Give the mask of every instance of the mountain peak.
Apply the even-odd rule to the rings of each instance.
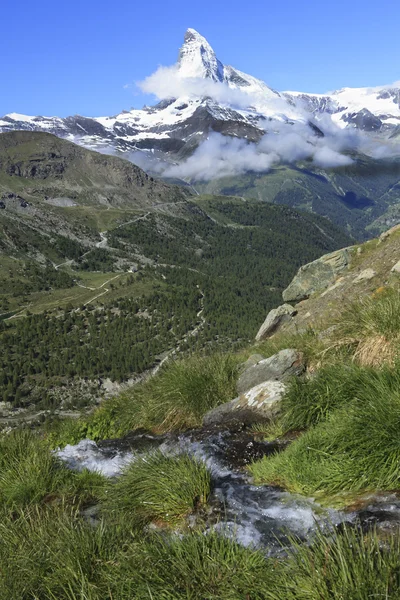
[[[196,30],[192,28],[188,28],[185,33],[184,38],[184,43],[188,43],[192,41],[199,40],[200,42],[208,44],[207,40]]]
[[[224,66],[218,59],[213,49],[206,39],[198,32],[194,29],[190,28],[186,31],[184,38],[184,42],[179,52],[178,65],[180,76],[187,78],[204,78],[211,79],[215,81],[223,81],[224,77]]]

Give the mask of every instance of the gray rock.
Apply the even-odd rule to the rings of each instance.
[[[356,283],[369,280],[376,276],[376,272],[372,269],[368,268],[362,271],[354,278],[353,283]]]
[[[261,383],[271,380],[276,380],[283,381],[294,375],[298,375],[304,371],[305,367],[303,355],[296,350],[292,349],[285,349],[274,355],[261,361],[245,370],[240,376],[237,385],[237,390],[238,394],[242,394]]]
[[[248,368],[256,364],[265,358],[260,354],[253,354],[243,363],[239,365],[239,370],[242,372]]]
[[[279,409],[279,403],[286,389],[286,385],[279,381],[266,381],[249,390],[233,400],[223,404],[210,411],[204,416],[203,425],[207,427],[214,425],[231,425],[240,423],[246,425],[250,425],[256,422],[264,421],[269,419],[275,415]]]
[[[399,261],[392,267],[391,272],[394,273],[400,273],[400,261]]]
[[[282,297],[285,302],[297,302],[305,299],[315,292],[322,291],[333,284],[337,275],[347,269],[350,259],[349,249],[345,248],[323,256],[317,260],[302,266],[288,287],[283,292]]]
[[[283,304],[277,308],[270,311],[267,316],[264,322],[260,328],[256,336],[256,341],[262,340],[268,337],[274,333],[279,327],[283,323],[291,319],[297,312],[290,304]]]

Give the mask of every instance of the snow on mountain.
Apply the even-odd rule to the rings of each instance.
[[[169,67],[162,67],[142,83],[143,89],[158,96],[160,102],[153,106],[123,112],[115,116],[93,118],[76,115],[65,118],[29,116],[12,113],[0,118],[0,131],[18,129],[46,131],[74,141],[87,147],[107,152],[134,152],[141,151],[155,159],[176,163],[186,159],[213,132],[258,143],[267,132],[272,140],[279,133],[293,130],[292,124],[303,126],[307,143],[309,134],[323,136],[326,117],[343,130],[348,129],[358,130],[388,139],[399,135],[400,119],[400,85],[375,88],[347,88],[327,94],[307,94],[299,92],[279,92],[269,87],[266,83],[221,62],[206,39],[193,29],[187,29],[176,65]]]
[[[380,131],[384,132],[393,126],[400,125],[400,82],[391,86],[384,86],[368,88],[344,88],[326,95],[310,94],[305,94],[298,92],[285,92],[284,96],[296,106],[300,106],[307,109],[313,113],[319,113],[326,112],[332,115],[332,120],[341,128],[352,126],[368,131]]]
[[[220,82],[224,81],[224,65],[218,60],[214,51],[206,39],[195,30],[189,28],[186,32],[184,38],[184,43],[180,50],[178,60],[178,70],[181,77],[186,78],[206,78]]]

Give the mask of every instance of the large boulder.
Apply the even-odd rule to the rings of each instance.
[[[350,257],[349,249],[345,248],[323,256],[316,260],[301,267],[289,286],[283,292],[282,297],[285,302],[298,302],[307,298],[312,294],[316,292],[322,291],[333,284],[338,274],[339,274],[348,268]]]
[[[264,322],[260,328],[256,336],[256,341],[260,341],[268,337],[274,333],[279,327],[283,323],[289,321],[297,312],[291,305],[287,304],[283,304],[277,308],[270,311],[267,316]]]
[[[217,425],[223,425],[230,426],[240,424],[247,425],[268,420],[276,414],[278,410],[280,401],[286,389],[285,384],[279,381],[265,381],[242,394],[233,400],[223,404],[210,411],[204,416],[203,425],[207,427]]]
[[[283,381],[294,375],[298,375],[304,371],[305,365],[303,355],[296,350],[292,349],[285,349],[270,357],[262,360],[243,371],[238,380],[237,387],[238,394],[242,394],[254,387],[264,382],[271,380]]]

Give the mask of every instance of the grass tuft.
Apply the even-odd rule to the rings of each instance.
[[[324,536],[321,531],[317,532],[316,538],[311,546],[294,541],[288,557],[277,570],[273,588],[273,598],[289,600],[364,600],[368,598],[397,599],[400,594],[400,571],[399,567],[400,539],[398,535],[392,536],[384,542],[375,530],[365,534],[356,529],[346,526],[342,532],[338,532],[329,537]]]
[[[104,478],[98,474],[86,471],[75,473],[66,468],[53,454],[48,443],[36,434],[28,430],[16,430],[0,439],[0,504],[11,508],[22,507],[35,504],[58,502],[62,500],[77,506],[90,500],[95,497],[104,482]]]
[[[172,430],[182,430],[201,425],[204,414],[210,409],[235,397],[236,393],[237,368],[240,358],[227,354],[215,354],[201,357],[194,356],[167,364],[155,377],[144,383],[136,386],[119,396],[106,401],[90,416],[85,419],[62,422],[50,435],[51,443],[55,446],[78,442],[85,437],[95,440],[122,436],[135,429],[144,428],[160,433]]]
[[[326,419],[316,424],[280,454],[270,457],[266,457],[250,466],[250,470],[257,482],[281,484],[289,490],[321,497],[340,492],[383,489],[396,489],[400,483],[400,439],[398,434],[400,427],[400,372],[382,368],[380,371],[366,370],[361,372],[357,385],[350,394],[346,387],[338,391],[339,397],[335,397],[335,389],[329,395],[337,406]],[[350,401],[343,405],[345,399]]]
[[[336,408],[347,405],[357,396],[359,390],[379,378],[379,374],[371,369],[364,369],[352,363],[347,364],[333,363],[324,366],[312,376],[307,378],[293,378],[290,383],[281,403],[281,417],[278,424],[284,431],[295,430],[302,430],[325,420]]]
[[[201,533],[192,533],[181,538],[177,536],[163,537],[158,535],[150,537],[139,551],[132,548],[125,555],[125,560],[116,565],[112,575],[113,579],[118,581],[118,587],[121,595],[117,598],[144,598],[162,600],[243,600],[247,598],[254,600],[263,600],[270,597],[272,569],[261,552],[243,547],[231,540],[223,537],[214,532],[210,532],[205,535]],[[137,576],[132,578],[132,572]]]
[[[350,339],[352,345],[356,347],[354,355],[354,359],[363,366],[379,366],[383,364],[394,364],[398,354],[398,344],[400,333],[400,293],[392,288],[387,288],[380,293],[363,299],[350,305],[341,316],[336,332],[338,338]]]
[[[162,524],[176,525],[180,523],[191,513],[196,509],[206,504],[211,490],[211,478],[209,472],[204,464],[185,454],[174,457],[167,457],[159,451],[142,456],[126,467],[122,474],[115,483],[107,487],[104,492],[102,506],[104,513],[119,518],[125,518],[142,525],[153,521]]]

